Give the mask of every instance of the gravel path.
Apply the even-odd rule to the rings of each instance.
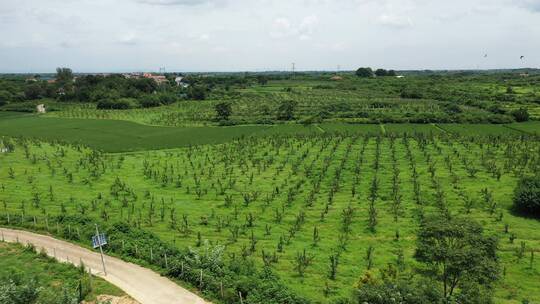
[[[38,250],[45,249],[48,255],[62,262],[69,262],[78,266],[81,260],[91,270],[93,274],[101,277],[121,289],[134,299],[143,304],[174,304],[209,303],[197,295],[185,289],[168,279],[150,270],[134,264],[126,262],[114,257],[105,256],[105,260],[107,275],[105,276],[103,272],[100,254],[65,241],[60,240],[47,236],[24,231],[0,228],[0,233],[5,241],[10,242],[18,242],[24,244],[33,244]]]

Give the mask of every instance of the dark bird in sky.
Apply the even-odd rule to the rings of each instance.
[[[488,54],[486,54],[485,53],[484,58],[487,58],[488,56]]]
[[[524,59],[525,56],[521,55],[523,56],[520,56],[521,61],[523,59]]]

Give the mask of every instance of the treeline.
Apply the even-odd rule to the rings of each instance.
[[[45,100],[61,102],[94,103],[98,109],[125,109],[141,107],[146,108],[170,104],[183,100],[204,100],[211,94],[221,96],[230,92],[233,87],[244,88],[253,84],[266,84],[268,80],[281,77],[279,76],[252,75],[248,74],[237,76],[233,75],[211,76],[200,74],[188,75],[183,78],[180,85],[175,82],[175,78],[183,75],[174,73],[164,74],[165,80],[159,82],[151,78],[139,77],[126,77],[122,74],[100,75],[76,75],[68,68],[58,68],[54,79],[41,79],[40,74],[30,78],[16,77],[0,78],[0,106],[8,110],[23,111],[34,111],[36,104]]]

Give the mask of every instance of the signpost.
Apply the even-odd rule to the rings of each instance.
[[[96,235],[92,237],[92,240],[93,248],[95,248],[99,247],[101,256],[101,259],[105,276],[107,275],[102,247],[103,246],[107,244],[106,234],[100,234],[98,228],[97,224],[95,225],[96,229]]]

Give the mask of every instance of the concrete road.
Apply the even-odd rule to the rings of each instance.
[[[79,266],[81,259],[86,267],[90,269],[93,274],[101,277],[124,291],[130,296],[142,304],[176,304],[209,303],[197,295],[169,280],[150,270],[134,264],[126,262],[114,257],[105,256],[105,262],[107,275],[103,274],[103,269],[100,254],[65,241],[59,240],[48,236],[24,231],[0,228],[0,236],[3,235],[4,240],[8,242],[18,242],[24,244],[32,244],[36,247],[38,251],[43,248],[49,256],[54,257],[59,261],[72,263]]]

